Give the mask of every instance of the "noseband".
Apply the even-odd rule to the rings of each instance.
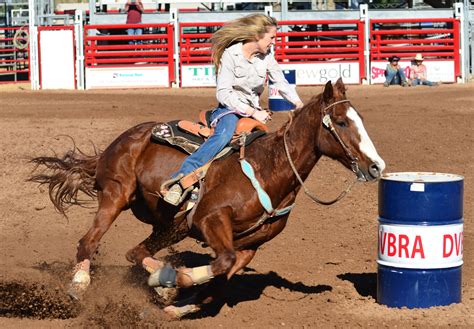
[[[290,154],[288,146],[286,137],[292,122],[293,118],[293,113],[292,111],[288,113],[290,118],[284,133],[284,144],[286,155],[289,161],[291,167],[296,177],[303,189],[306,195],[313,201],[320,204],[325,205],[330,205],[335,203],[343,198],[351,189],[357,181],[357,179],[352,182],[345,190],[340,193],[338,197],[330,201],[325,201],[320,199],[310,192],[305,185],[303,181],[298,173]],[[332,134],[340,144],[348,157],[351,161],[351,168],[353,172],[357,175],[359,171],[358,158],[354,156],[350,150],[344,142],[338,133],[333,124],[330,116],[326,111],[336,105],[343,103],[350,103],[348,99],[334,102],[326,107],[321,111],[322,118],[322,122],[323,126],[329,129]]]

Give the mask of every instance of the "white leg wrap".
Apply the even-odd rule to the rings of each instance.
[[[207,265],[203,266],[192,268],[187,271],[182,273],[190,277],[194,285],[199,285],[207,282],[214,278],[210,265]]]
[[[90,260],[84,260],[76,265],[74,271],[74,275],[72,281],[68,290],[68,294],[75,299],[79,300],[86,290],[89,285],[91,280],[89,272],[90,266]]]
[[[161,269],[164,265],[164,263],[158,260],[151,257],[147,257],[142,260],[142,265],[145,269],[146,271],[150,273],[150,274],[155,272],[156,270]]]
[[[73,284],[79,284],[86,287],[90,284],[90,277],[89,273],[90,269],[90,260],[87,259],[75,265],[74,274],[72,281]]]
[[[189,304],[181,307],[173,306],[168,306],[164,308],[164,311],[171,316],[178,319],[188,314],[194,313],[200,310],[198,306],[193,304]]]
[[[73,284],[79,284],[85,287],[87,287],[90,283],[91,280],[88,272],[83,270],[80,270],[75,273],[73,278],[72,281]]]

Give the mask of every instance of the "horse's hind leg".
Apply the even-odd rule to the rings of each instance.
[[[115,182],[110,182],[107,187],[98,193],[99,204],[99,208],[95,216],[92,227],[89,230],[80,240],[78,244],[76,259],[77,263],[74,270],[74,276],[70,288],[68,292],[70,296],[76,299],[80,298],[90,284],[90,276],[89,269],[91,259],[96,250],[101,239],[118,216],[127,203],[128,198],[132,192],[124,191],[124,187],[120,184]]]
[[[183,306],[177,306],[171,305],[164,308],[164,311],[170,316],[174,318],[180,318],[188,314],[197,312],[201,309],[202,305],[212,303],[218,298],[223,298],[223,292],[227,282],[231,277],[250,263],[256,253],[256,249],[240,250],[236,252],[236,261],[231,270],[227,273],[226,280],[217,282],[216,285],[202,291],[196,296],[187,300],[188,304]]]
[[[153,232],[147,238],[138,245],[126,253],[126,259],[137,266],[142,265],[149,273],[153,273],[159,268],[163,267],[164,263],[152,257],[160,250],[169,246],[171,244],[164,243],[163,245],[162,232],[159,228],[153,226]]]

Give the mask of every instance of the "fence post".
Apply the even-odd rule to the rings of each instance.
[[[456,78],[458,83],[463,83],[467,81],[466,66],[466,56],[468,52],[466,49],[467,48],[465,36],[466,32],[465,27],[465,19],[464,12],[463,3],[454,3],[454,13],[455,19],[459,20],[459,45],[457,45],[459,48],[460,65],[460,69],[461,77],[457,76]]]
[[[74,31],[75,37],[76,59],[76,88],[80,90],[84,90],[85,86],[84,82],[84,37],[83,18],[83,14],[81,10],[76,10],[74,16]]]
[[[174,71],[174,81],[172,81],[172,88],[180,88],[180,78],[181,80],[180,73],[180,35],[181,33],[179,23],[178,14],[178,10],[175,8],[170,8],[170,24],[173,25],[173,31],[174,35],[173,40],[173,49]]]
[[[367,4],[361,4],[359,8],[360,10],[360,20],[364,22],[363,27],[364,25],[364,30],[363,34],[364,40],[364,53],[365,61],[364,59],[365,67],[365,79],[361,80],[363,84],[371,84],[370,63],[370,24],[368,6]]]
[[[38,90],[40,86],[39,79],[39,72],[38,49],[38,38],[36,22],[36,8],[34,0],[29,0],[29,39],[30,55],[29,62],[31,90]]]

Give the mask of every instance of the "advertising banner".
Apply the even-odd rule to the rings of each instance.
[[[424,61],[423,63],[427,68],[427,80],[435,82],[455,82],[454,61]],[[388,62],[386,61],[372,61],[371,64],[371,84],[385,83],[385,77],[384,73]],[[409,79],[409,75],[411,63],[410,61],[400,61],[399,64],[403,69],[405,74]]]
[[[133,67],[101,68],[86,68],[86,89],[129,88],[144,88],[169,87],[169,72],[167,66],[153,66],[149,67]]]
[[[215,69],[213,65],[182,65],[181,75],[182,83],[182,87],[212,87],[216,86],[216,82]]]
[[[335,82],[339,77],[343,78],[344,83],[349,84],[360,84],[359,66],[359,62],[345,62],[333,63],[323,62],[321,63],[314,63],[280,64],[281,70],[295,70],[296,74],[296,85],[322,85],[331,80]],[[182,65],[182,87],[212,87],[216,85],[215,71],[213,65]]]
[[[379,224],[378,247],[378,263],[383,265],[396,267],[426,269],[437,268],[444,268],[460,266],[463,262],[463,224],[427,226],[393,225],[387,225]]]

